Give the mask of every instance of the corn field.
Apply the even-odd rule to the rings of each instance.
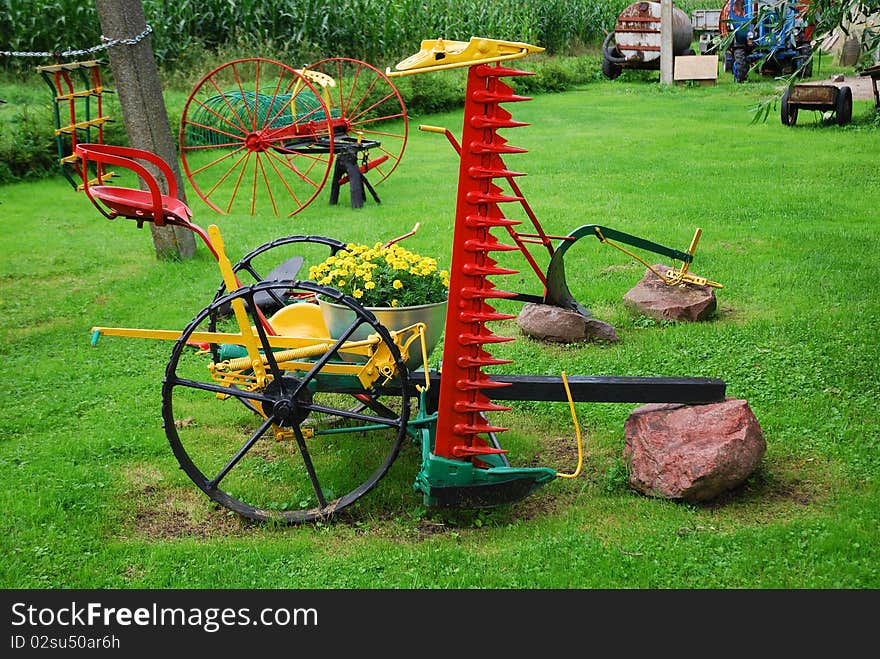
[[[152,46],[160,66],[167,69],[185,65],[197,53],[231,52],[280,58],[297,63],[324,57],[350,57],[387,66],[412,53],[423,39],[467,40],[474,35],[543,45],[549,54],[568,54],[599,43],[622,9],[630,3],[626,0],[216,0],[142,0],[147,22],[153,29]],[[59,52],[89,48],[101,44],[101,29],[94,2],[75,0],[0,0],[0,51]],[[0,68],[16,70],[29,67],[34,63],[13,57],[0,57]],[[681,2],[676,5],[688,12],[694,6],[719,4],[710,2]]]

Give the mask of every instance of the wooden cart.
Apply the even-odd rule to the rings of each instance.
[[[860,76],[869,76],[872,82],[873,92],[876,107],[880,108],[880,91],[878,91],[878,80],[880,80],[880,62],[863,70]]]
[[[781,120],[783,125],[792,126],[796,124],[799,108],[818,111],[834,111],[838,125],[843,126],[849,123],[852,117],[852,92],[849,86],[838,86],[827,84],[796,84],[786,89],[781,100]]]

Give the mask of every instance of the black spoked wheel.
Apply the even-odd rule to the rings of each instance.
[[[748,60],[747,56],[746,49],[742,48],[735,48],[733,51],[733,59],[732,70],[734,81],[738,83],[746,82],[748,76],[749,70]]]
[[[796,123],[798,115],[798,107],[790,105],[790,92],[791,88],[790,87],[785,90],[782,97],[780,105],[781,121],[784,126],[792,126]]]
[[[293,235],[275,239],[256,248],[244,256],[233,266],[233,270],[244,285],[270,280],[297,279],[303,267],[318,264],[328,256],[334,255],[345,247],[346,243],[329,237],[305,235]],[[274,290],[267,290],[256,296],[256,304],[266,313],[273,313],[290,302],[290,296]],[[225,283],[221,282],[214,297],[215,301],[228,293]],[[224,316],[228,311],[228,304],[222,311]]]
[[[838,91],[836,103],[836,119],[839,126],[847,125],[851,121],[852,115],[852,95],[851,88],[847,86],[841,86]]]
[[[325,519],[371,491],[392,465],[406,436],[410,410],[410,387],[406,365],[386,328],[352,299],[308,281],[267,281],[244,287],[211,303],[192,320],[174,346],[163,385],[163,417],[167,438],[183,471],[211,500],[249,519],[296,523]],[[316,338],[292,348],[272,348],[268,332],[255,312],[254,297],[260,293],[285,294],[318,294],[351,310],[354,320],[338,339]],[[235,337],[239,327],[231,317],[220,322],[215,331],[229,333],[229,343],[207,336],[218,305],[240,306],[246,305],[249,321],[256,329],[266,376],[261,379],[248,367],[252,363]],[[368,359],[348,342],[353,333],[366,331],[379,337],[378,348],[391,356],[382,366],[382,377],[366,387],[358,377]],[[370,403],[353,410],[352,402],[361,399]],[[205,351],[204,340],[210,338],[218,341]]]

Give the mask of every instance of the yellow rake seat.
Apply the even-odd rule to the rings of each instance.
[[[331,338],[320,309],[317,304],[302,302],[283,307],[270,317],[269,323],[278,334],[286,336],[296,336],[320,339],[327,339]]]

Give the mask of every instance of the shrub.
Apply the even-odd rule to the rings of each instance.
[[[27,105],[7,109],[8,104],[3,104],[0,111],[8,114],[7,118],[0,114],[0,168],[0,184],[19,180],[39,178],[58,171],[57,149],[52,120],[45,121],[44,113]]]

